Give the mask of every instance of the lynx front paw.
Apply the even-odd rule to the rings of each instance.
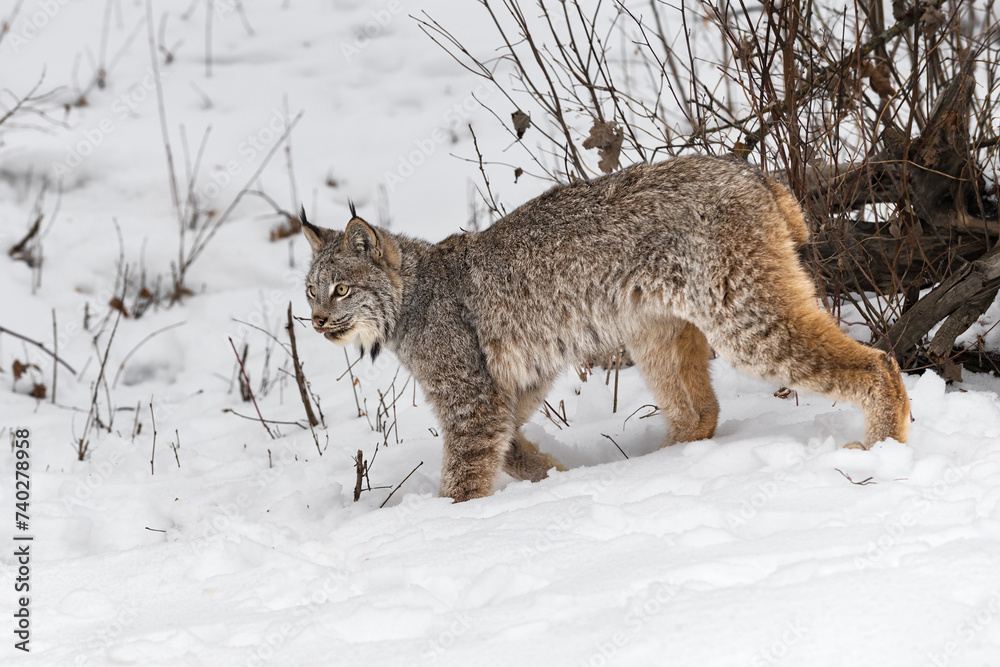
[[[488,496],[492,493],[492,483],[484,483],[484,480],[467,478],[449,482],[442,480],[440,496],[453,499],[456,503]]]
[[[859,441],[856,441],[845,444],[843,447],[845,449],[868,450],[870,448]]]
[[[446,498],[450,498],[457,503],[488,496],[490,492],[484,493],[480,490],[476,490],[464,488],[452,488],[450,489],[442,487],[439,497]]]

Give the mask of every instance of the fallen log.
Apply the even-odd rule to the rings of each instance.
[[[956,370],[950,366],[955,340],[962,333],[991,305],[1000,289],[1000,244],[978,260],[966,264],[957,270],[909,309],[895,322],[879,345],[884,350],[893,352],[899,357],[906,355],[940,322],[945,321],[926,350],[927,358],[944,370],[955,379]]]

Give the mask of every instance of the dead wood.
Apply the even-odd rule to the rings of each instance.
[[[922,132],[912,139],[891,125],[881,133],[881,150],[859,163],[835,165],[821,164],[808,167],[798,191],[814,225],[814,256],[818,258],[827,282],[838,285],[845,283],[839,270],[846,262],[869,280],[857,288],[897,292],[900,285],[930,286],[950,274],[956,266],[980,258],[1000,235],[1000,226],[994,202],[984,201],[985,184],[969,135],[970,104],[972,100],[974,59],[963,61],[952,82],[943,89]],[[877,204],[893,204],[897,215],[887,223],[878,224],[865,220],[864,209]]]
[[[287,329],[290,341],[296,382],[300,395],[310,426],[314,427],[318,425],[319,421],[316,417],[312,408],[307,389],[307,382],[298,356],[294,328],[294,323],[292,315],[292,305],[290,301],[287,313]]]
[[[882,348],[900,355],[905,354],[920,342],[936,324],[945,320],[927,351],[930,360],[939,365],[945,364],[952,356],[955,338],[968,328],[992,303],[1000,287],[1000,246],[996,246],[979,260],[965,264],[903,314],[888,331],[886,339],[880,344]]]

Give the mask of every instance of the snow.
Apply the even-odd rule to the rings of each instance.
[[[114,406],[111,431],[92,431],[89,457],[78,462],[75,451],[116,313],[107,304],[119,290],[119,254],[136,274],[168,280],[178,243],[145,33],[143,2],[113,2],[108,59],[140,31],[86,107],[56,108],[57,126],[34,120],[44,131],[5,131],[0,149],[0,235],[6,248],[25,235],[43,176],[81,145],[90,153],[62,177],[58,213],[54,185],[44,199],[42,284],[24,263],[4,260],[3,326],[52,346],[52,311],[56,312],[59,353],[79,374],[59,369],[56,405],[26,395],[35,381],[51,389],[52,359],[10,336],[0,336],[0,425],[31,428],[31,655],[14,650],[12,630],[5,630],[0,656],[3,665],[699,665],[997,665],[1000,637],[1000,380],[967,373],[963,384],[948,385],[932,372],[905,378],[914,417],[909,444],[886,442],[867,452],[839,448],[864,432],[860,411],[811,395],[774,396],[778,387],[711,362],[722,414],[715,438],[657,450],[666,429],[634,368],[621,371],[617,413],[603,372],[582,380],[568,371],[548,399],[569,423],[538,413],[525,432],[572,469],[535,484],[501,478],[492,497],[457,505],[438,497],[442,442],[428,404],[390,353],[354,365],[358,397],[369,416],[359,417],[343,351],[298,326],[297,346],[329,427],[313,434],[293,424],[276,425],[271,439],[235,387],[234,345],[249,345],[246,366],[261,413],[270,421],[304,422],[285,347],[285,309],[307,317],[302,281],[308,250],[303,240],[267,242],[279,219],[261,198],[246,198],[193,265],[185,302],[119,321],[106,367],[111,386],[98,392],[102,422]],[[204,4],[183,20],[189,2],[154,2],[175,60],[160,64],[174,161],[183,180],[182,123],[191,157],[211,124],[197,191],[219,211],[227,206],[276,142],[286,118],[305,111],[291,138],[298,195],[316,222],[333,227],[344,224],[349,197],[375,223],[387,207],[392,229],[436,240],[469,225],[469,185],[480,182],[469,122],[483,150],[506,161],[509,138],[474,101],[489,92],[423,35],[408,15],[426,11],[488,51],[491,36],[474,3],[311,1],[245,3],[252,36],[225,0],[215,0],[212,78],[204,76]],[[14,47],[10,35],[25,35],[19,20],[0,46],[0,79],[21,95],[45,72],[60,101],[73,102],[97,62],[105,2],[26,0],[21,18],[56,8],[36,35]],[[0,552],[0,607],[9,622],[16,602],[11,509],[6,510]],[[534,196],[546,185],[493,167],[495,194],[510,206]],[[258,184],[286,210],[293,206],[285,155],[279,149]],[[996,304],[966,336],[997,347]],[[15,456],[0,452],[2,501],[12,507]],[[358,449],[371,464],[369,489],[352,502]],[[373,430],[380,395],[398,396],[385,433]],[[15,384],[11,369],[14,359],[38,365]]]

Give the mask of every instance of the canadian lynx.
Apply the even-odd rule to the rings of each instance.
[[[686,157],[650,165],[637,165],[594,180],[555,187],[481,232],[454,235],[436,244],[390,233],[353,216],[342,233],[302,223],[314,257],[306,284],[314,328],[336,344],[357,343],[374,357],[383,345],[394,352],[421,385],[440,422],[445,440],[441,494],[460,501],[488,495],[501,468],[516,478],[538,481],[559,463],[521,435],[520,428],[540,406],[552,382],[568,365],[626,346],[669,424],[665,444],[713,437],[720,411],[708,373],[712,348],[738,368],[792,387],[857,404],[867,420],[863,448],[887,438],[906,441],[910,406],[895,359],[851,340],[818,304],[815,289],[798,259],[797,248],[808,240],[800,208],[783,186],[734,158]]]

